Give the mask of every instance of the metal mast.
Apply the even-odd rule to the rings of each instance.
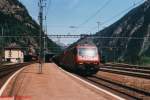
[[[44,66],[42,66],[44,59],[44,43],[43,45],[44,41],[44,37],[45,37],[43,30],[43,7],[44,9],[43,2],[45,0],[39,0],[38,7],[39,5],[39,18],[40,30],[40,34],[39,41],[40,39],[39,44],[39,48],[40,46],[39,53],[39,73],[42,73],[42,67]]]
[[[100,22],[99,21],[97,22],[98,28],[98,33],[100,30]]]

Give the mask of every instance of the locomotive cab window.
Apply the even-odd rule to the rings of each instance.
[[[81,56],[88,56],[93,57],[97,55],[97,49],[95,48],[79,48],[78,50],[78,54]]]

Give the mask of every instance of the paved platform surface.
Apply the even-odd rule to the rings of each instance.
[[[17,76],[13,82],[13,83],[11,87],[14,87],[9,90],[9,96],[16,96],[16,99],[14,100],[111,100],[107,98],[106,98],[98,93],[93,91],[90,89],[85,87],[84,85],[80,84],[74,79],[67,75],[62,71],[58,68],[58,66],[52,63],[48,63],[50,64],[44,64],[43,70],[43,74],[38,74],[38,64],[34,64],[29,66],[26,68],[18,75]],[[5,93],[4,96],[6,96]]]

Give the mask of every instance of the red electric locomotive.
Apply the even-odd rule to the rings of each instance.
[[[72,48],[65,51],[64,52],[59,58],[59,64],[64,68],[70,71],[72,71],[78,74],[83,75],[89,75],[96,74],[99,70],[100,59],[97,47],[92,43],[93,44],[85,43],[78,43],[78,44],[72,47]]]

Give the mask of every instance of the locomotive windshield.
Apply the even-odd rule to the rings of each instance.
[[[78,52],[80,56],[86,56],[93,57],[97,55],[97,49],[95,48],[80,48],[79,47]]]

